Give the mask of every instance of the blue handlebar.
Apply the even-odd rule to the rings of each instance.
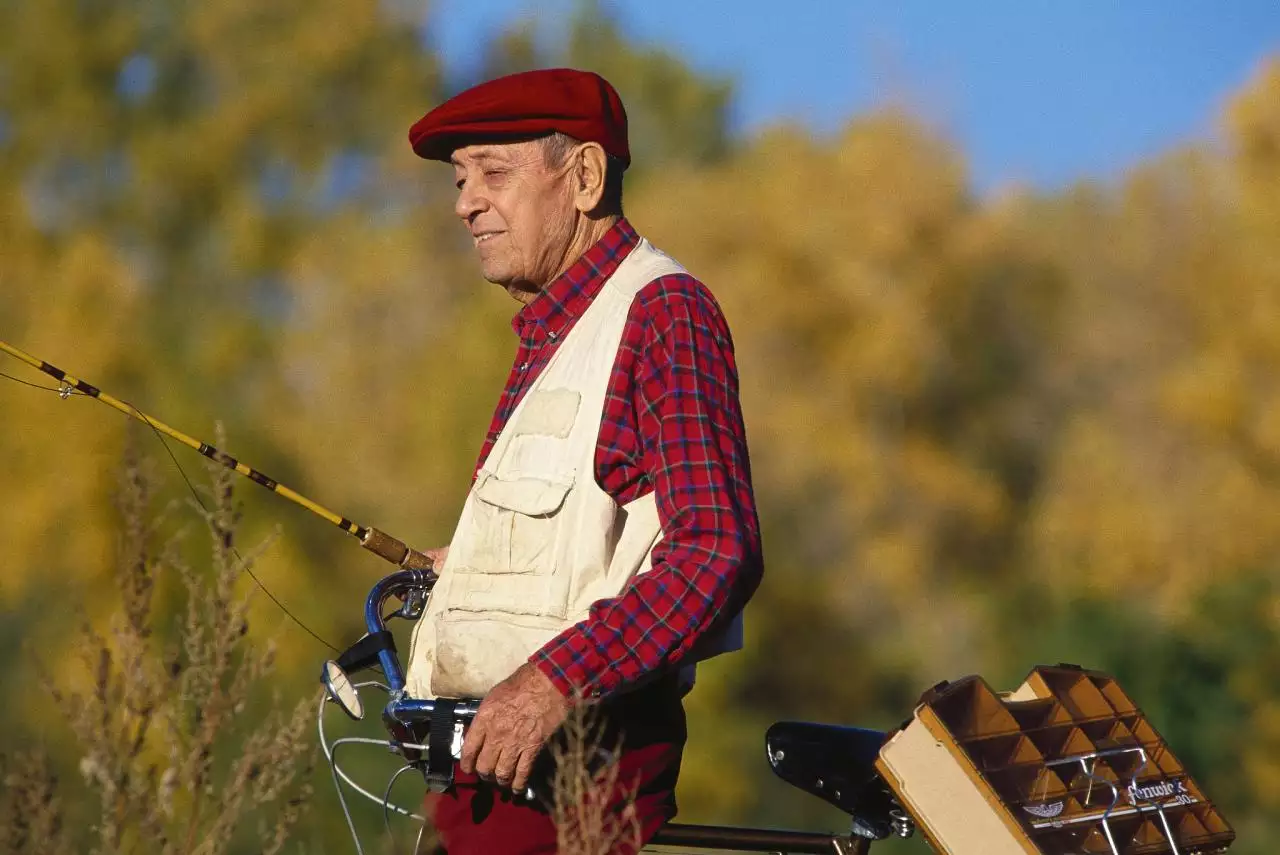
[[[391,596],[410,588],[431,588],[437,577],[433,572],[425,570],[403,570],[389,575],[377,582],[371,590],[366,601],[365,614],[367,632],[372,635],[387,630],[382,615],[382,604]],[[394,651],[383,649],[377,654],[388,685],[394,694],[403,690],[405,686],[404,673]]]

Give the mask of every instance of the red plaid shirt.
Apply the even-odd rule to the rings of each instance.
[[[687,274],[662,276],[641,289],[632,304],[608,387],[595,456],[596,482],[620,505],[653,491],[664,535],[653,551],[653,569],[636,577],[618,597],[594,602],[587,618],[559,635],[530,658],[568,696],[575,688],[589,695],[605,695],[652,672],[676,665],[703,634],[735,616],[757,586],[762,569],[759,527],[753,496],[732,341],[718,304],[703,284]],[[625,218],[514,317],[513,327],[521,342],[479,458],[482,463],[519,401],[604,284],[640,239]]]

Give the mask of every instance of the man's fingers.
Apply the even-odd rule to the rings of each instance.
[[[477,758],[486,741],[485,737],[486,723],[485,719],[478,715],[464,735],[461,754],[459,760],[461,770],[469,775],[475,773]]]
[[[502,752],[501,739],[497,738],[487,738],[475,758],[474,771],[476,775],[483,779],[491,779],[499,757]]]
[[[526,749],[520,755],[516,765],[514,777],[510,786],[515,793],[523,793],[528,783],[534,763],[539,753],[537,749],[530,750]]]
[[[513,783],[512,779],[515,774],[519,757],[517,751],[510,747],[503,749],[500,755],[496,758],[493,772],[494,780],[503,787],[508,787]]]
[[[492,690],[482,702],[479,710],[464,739],[459,765],[463,772],[488,779],[496,778],[500,784],[520,792],[526,786],[537,757],[546,739],[564,719],[568,704],[551,681],[533,666],[526,664]]]

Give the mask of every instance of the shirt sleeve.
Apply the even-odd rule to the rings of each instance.
[[[586,619],[563,632],[530,658],[567,695],[603,696],[658,670],[678,665],[700,637],[737,615],[757,586],[762,570],[759,526],[753,497],[732,340],[718,305],[708,290],[694,278],[684,274],[659,278],[640,291],[631,309],[609,389],[613,405],[620,394],[630,400],[616,410],[631,414],[639,439],[645,476],[654,491],[663,536],[653,550],[651,570],[638,575],[618,597],[594,602]],[[607,405],[601,431],[601,443],[610,430],[611,406]]]

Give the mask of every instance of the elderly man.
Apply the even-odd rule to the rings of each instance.
[[[471,236],[484,278],[501,286],[522,305],[512,323],[520,341],[452,541],[436,555],[441,577],[415,636],[408,677],[410,693],[423,697],[482,697],[482,705],[467,733],[453,789],[429,796],[427,807],[449,855],[555,852],[557,833],[544,805],[521,798],[535,761],[574,703],[595,698],[608,732],[622,739],[619,779],[631,792],[645,841],[675,814],[674,789],[686,732],[682,703],[696,661],[740,646],[739,613],[759,581],[762,563],[731,337],[711,292],[679,265],[639,236],[622,214],[622,174],[630,162],[625,111],[613,86],[595,73],[556,69],[512,75],[471,88],[426,114],[409,132],[416,154],[452,164],[457,192],[455,210]]]

